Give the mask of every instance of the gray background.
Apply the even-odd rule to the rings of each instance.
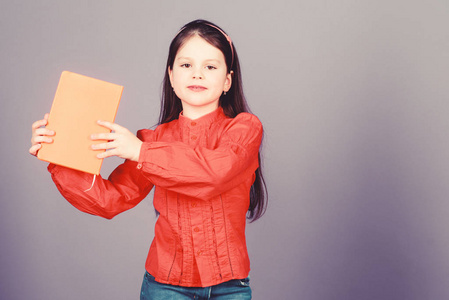
[[[133,131],[154,125],[158,119],[160,90],[169,43],[182,25],[196,18],[208,19],[222,26],[233,39],[241,59],[246,94],[253,111],[263,122],[266,135],[264,143],[265,174],[270,194],[270,206],[264,218],[248,226],[247,235],[252,267],[251,277],[254,299],[408,299],[449,299],[449,146],[447,133],[449,128],[449,2],[402,0],[359,1],[353,0],[251,1],[3,1],[0,10],[1,153],[0,252],[0,299],[138,299],[146,255],[153,236],[154,215],[151,196],[133,209],[110,221],[78,212],[59,195],[46,170],[46,164],[28,154],[31,124],[49,110],[61,71],[69,70],[126,86],[116,121]],[[104,164],[101,175],[106,176],[122,160],[109,158]]]

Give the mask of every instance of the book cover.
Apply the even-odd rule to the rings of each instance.
[[[51,144],[42,143],[42,147],[38,153],[38,159],[93,174],[99,175],[103,159],[98,159],[96,155],[105,150],[92,150],[91,145],[95,143],[101,143],[105,141],[91,141],[90,136],[94,133],[105,133],[111,131],[97,124],[97,120],[102,120],[114,122],[120,100],[123,90],[123,86],[107,82],[68,71],[63,71],[58,85],[49,116],[47,128],[56,131]]]

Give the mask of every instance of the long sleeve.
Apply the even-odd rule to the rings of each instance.
[[[56,186],[62,195],[74,206],[81,211],[109,219],[113,218],[114,216],[135,206],[148,195],[153,186],[149,181],[142,176],[140,171],[136,167],[137,162],[126,161],[113,171],[107,180],[97,176],[93,185],[94,175],[52,164],[49,165],[48,169]]]
[[[247,113],[242,113],[232,119],[222,128],[216,130],[216,141],[214,147],[205,147],[200,144],[192,145],[183,141],[166,141],[155,138],[151,141],[143,143],[139,160],[139,165],[145,177],[155,185],[182,194],[205,200],[217,195],[242,183],[253,175],[258,166],[258,154],[263,132],[261,123],[255,116]],[[200,138],[193,135],[186,141],[195,140]],[[206,137],[213,140],[215,137]]]

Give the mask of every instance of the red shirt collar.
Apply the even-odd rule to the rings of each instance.
[[[219,119],[225,118],[226,117],[223,111],[222,107],[218,107],[216,110],[201,117],[194,120],[184,116],[181,111],[179,115],[179,124],[182,126],[201,126],[201,127],[210,125],[210,124]]]

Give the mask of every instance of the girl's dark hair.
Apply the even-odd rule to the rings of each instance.
[[[162,90],[161,105],[161,109],[159,119],[159,124],[167,123],[178,118],[182,108],[182,104],[180,99],[176,95],[172,88],[168,73],[168,68],[173,69],[174,60],[179,49],[189,38],[195,35],[199,36],[215,47],[223,52],[227,66],[227,72],[232,74],[232,85],[226,95],[222,94],[219,101],[219,105],[223,108],[225,115],[232,118],[243,112],[250,112],[243,92],[241,71],[238,56],[234,46],[231,47],[230,43],[222,30],[216,25],[208,21],[198,19],[187,24],[182,28],[171,42],[166,67]],[[259,149],[259,167],[256,171],[256,178],[250,190],[250,202],[247,217],[251,222],[256,220],[264,214],[266,209],[267,195],[266,185],[262,174],[261,157]]]

